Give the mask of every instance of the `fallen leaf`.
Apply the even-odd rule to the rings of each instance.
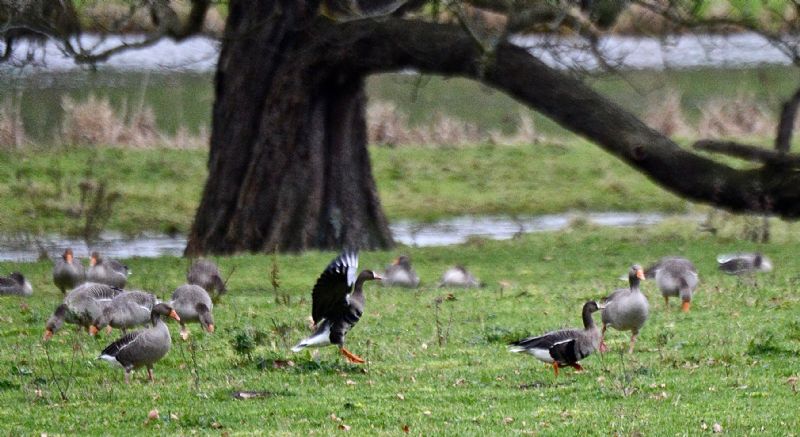
[[[340,424],[338,427],[339,429],[348,432],[346,431],[350,431],[351,427],[351,426],[344,424]]]
[[[330,416],[331,419],[335,421],[341,421],[341,419],[334,414],[336,413],[332,413]]]
[[[427,350],[428,348],[428,347],[427,343],[422,343],[421,345],[421,349],[423,350]]]
[[[157,409],[153,409],[149,411],[148,416],[147,415],[148,420],[157,420],[159,417],[159,413]]]
[[[288,367],[294,367],[295,363],[291,360],[287,360],[277,359],[273,361],[273,368],[278,369],[280,369]]]
[[[708,429],[708,425],[703,421],[700,426],[703,431],[704,429],[704,431]]]
[[[718,423],[714,423],[712,427],[713,432],[716,433],[722,433],[723,429],[721,425]]]
[[[170,413],[169,417],[170,417],[171,420],[179,420],[179,419],[178,415],[174,413]]]
[[[212,428],[215,429],[219,429],[223,427],[219,422],[213,422],[211,425]]]
[[[455,386],[459,386],[464,384],[465,383],[465,379],[464,378],[460,378],[456,380],[453,385]]]
[[[397,398],[401,400],[405,400],[405,398],[403,394],[401,393],[397,393]]]
[[[430,410],[426,410],[422,412],[424,413],[423,414],[427,416],[431,416],[432,412]]]
[[[511,417],[506,417],[503,419],[503,423],[506,424],[512,423],[515,420]]]
[[[358,384],[354,381],[349,379],[347,380],[346,381],[346,385],[354,385]]]
[[[410,428],[409,425],[406,424],[402,426],[402,430],[404,433],[408,433],[410,432]]]

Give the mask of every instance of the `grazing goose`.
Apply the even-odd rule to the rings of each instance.
[[[419,277],[410,263],[410,258],[405,255],[400,255],[392,264],[388,266],[383,276],[382,284],[385,286],[392,286],[410,288],[418,288],[420,281]]]
[[[25,297],[31,296],[33,292],[31,284],[27,280],[20,272],[13,272],[7,277],[0,277],[0,295],[13,295]]]
[[[74,258],[72,248],[67,248],[62,255],[61,259],[57,259],[54,265],[52,274],[54,284],[61,290],[62,294],[66,294],[66,290],[70,290],[83,283],[86,279],[85,269],[79,259]]]
[[[633,352],[637,335],[648,318],[649,306],[647,298],[639,289],[640,280],[645,280],[645,275],[640,265],[633,265],[629,272],[630,289],[618,289],[601,301],[604,306],[601,314],[603,324],[600,349],[602,353],[608,350],[603,340],[608,325],[620,331],[632,331],[629,353]]]
[[[439,287],[450,287],[473,288],[481,287],[480,281],[471,274],[464,266],[456,265],[446,270],[443,274],[439,283]]]
[[[190,335],[185,325],[188,322],[198,322],[208,333],[213,333],[215,329],[213,316],[211,312],[213,308],[213,303],[207,292],[200,286],[191,284],[187,284],[179,287],[173,292],[170,303],[177,313],[180,318],[181,331],[180,336],[186,341]]]
[[[122,290],[105,284],[91,283],[84,283],[68,293],[65,297],[62,304],[58,306],[47,322],[43,339],[48,340],[60,329],[64,322],[70,323],[89,329],[94,320],[102,314],[102,310],[109,304],[116,295],[121,294]]]
[[[510,352],[526,352],[543,362],[552,364],[557,378],[560,366],[571,366],[578,370],[583,370],[578,362],[598,349],[601,341],[601,335],[593,320],[592,314],[603,307],[593,301],[589,301],[584,304],[582,311],[583,329],[563,329],[549,332],[537,337],[530,337],[511,343]]]
[[[209,260],[201,259],[193,262],[187,274],[187,283],[200,286],[211,295],[213,295],[215,302],[223,294],[227,293],[226,284],[222,279],[218,268],[215,263]]]
[[[736,254],[731,254],[719,255],[717,259],[719,266],[719,270],[727,274],[738,275],[760,272],[770,272],[773,267],[771,261],[765,256],[760,253],[740,253]]]
[[[90,334],[94,335],[101,329],[108,326],[122,330],[124,335],[129,328],[146,324],[151,318],[151,312],[154,307],[159,301],[153,294],[141,291],[124,291],[114,297],[110,303],[104,307],[100,315],[94,319],[90,328]]]
[[[103,359],[112,363],[119,364],[125,371],[125,384],[129,383],[130,371],[143,366],[147,368],[149,381],[154,382],[153,373],[153,364],[165,356],[171,348],[171,339],[169,329],[160,316],[168,316],[180,320],[174,309],[166,303],[159,303],[154,306],[151,312],[151,319],[152,327],[126,334],[106,347],[97,359]]]
[[[127,266],[122,264],[118,261],[113,259],[104,259],[100,257],[99,253],[95,251],[91,253],[90,266],[87,275],[87,281],[105,284],[120,288],[124,288],[126,284],[130,272]]]
[[[693,293],[697,286],[698,282],[698,274],[696,269],[692,262],[687,259],[678,257],[665,257],[645,270],[645,278],[655,280],[664,298],[665,306],[668,310],[668,300],[670,296],[680,297],[682,302],[682,312],[688,312],[690,308]]]
[[[315,324],[315,330],[313,334],[293,347],[291,351],[298,352],[307,347],[320,347],[333,344],[339,347],[341,353],[352,363],[360,364],[365,362],[362,358],[348,351],[344,346],[345,335],[359,320],[363,313],[365,298],[362,287],[364,282],[370,280],[381,280],[381,277],[370,270],[364,270],[356,277],[358,265],[358,252],[346,250],[342,254],[332,261],[318,279],[313,289],[312,296],[312,317]]]

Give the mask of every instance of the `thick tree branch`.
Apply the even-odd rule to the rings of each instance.
[[[777,131],[775,142],[775,150],[782,152],[788,152],[791,147],[791,140],[798,109],[800,106],[800,87],[791,98],[783,104]]]
[[[684,197],[737,211],[770,212],[789,218],[800,218],[800,174],[789,169],[766,167],[758,169],[740,170],[681,148],[668,138],[649,128],[637,118],[599,94],[577,79],[549,67],[522,48],[506,42],[499,43],[490,65],[481,68],[481,51],[459,27],[403,20],[388,20],[380,23],[354,23],[338,27],[334,33],[329,62],[342,62],[363,70],[364,74],[412,68],[429,73],[461,76],[476,79],[505,92],[554,120],[564,127],[589,139],[668,189]]]

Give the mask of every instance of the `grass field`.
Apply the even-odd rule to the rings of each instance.
[[[569,210],[605,211],[652,211],[685,212],[689,203],[659,188],[644,177],[590,143],[574,140],[522,146],[471,146],[454,149],[412,147],[371,149],[373,168],[383,205],[390,219],[405,218],[423,220],[466,214],[531,214],[554,213]],[[205,182],[207,153],[195,150],[155,150],[74,148],[55,151],[0,152],[0,160],[8,164],[0,168],[0,227],[4,233],[76,233],[82,222],[74,217],[80,203],[81,192],[78,186],[82,180],[104,181],[107,189],[120,193],[107,228],[133,234],[146,231],[187,233]]]
[[[400,435],[406,425],[412,435],[696,435],[711,433],[717,423],[725,434],[797,435],[800,424],[796,411],[797,354],[800,349],[800,303],[796,291],[799,267],[796,238],[758,247],[732,239],[697,234],[691,225],[676,223],[651,229],[603,230],[578,226],[566,232],[532,235],[506,242],[475,240],[464,246],[361,253],[361,267],[379,269],[400,252],[410,253],[424,284],[420,290],[380,289],[368,283],[366,314],[348,337],[349,349],[368,358],[367,366],[347,365],[332,347],[320,351],[317,362],[305,353],[293,354],[287,349],[307,333],[310,287],[334,254],[311,252],[301,256],[277,256],[282,304],[277,304],[269,282],[271,256],[241,256],[217,259],[224,273],[236,268],[229,282],[230,293],[215,309],[217,332],[203,335],[194,325],[192,345],[179,341],[177,324],[170,327],[175,341],[171,353],[155,367],[156,384],[145,383],[143,372],[137,372],[130,387],[122,384],[122,371],[94,358],[111,338],[91,338],[67,326],[45,345],[40,340],[46,319],[62,297],[50,281],[50,263],[0,264],[0,271],[22,270],[32,281],[36,293],[28,301],[4,296],[0,301],[0,422],[8,434],[190,434],[265,435],[336,434],[346,428],[359,435]],[[610,331],[610,354],[587,357],[582,374],[568,369],[555,381],[550,368],[529,357],[506,352],[506,341],[564,326],[579,326],[581,304],[624,284],[617,278],[634,262],[647,263],[667,254],[683,254],[696,262],[702,280],[690,314],[679,313],[676,301],[667,312],[653,283],[644,283],[652,311],[633,356],[619,353],[627,346],[628,334]],[[166,296],[183,281],[186,259],[127,259],[133,273],[129,284]],[[720,252],[761,249],[777,264],[774,274],[759,277],[755,287],[716,272],[715,257]],[[433,288],[442,269],[457,262],[467,264],[488,286],[468,291]],[[240,390],[268,391],[266,399],[234,400],[230,393]],[[254,346],[249,357],[235,353],[233,344]],[[150,410],[158,409],[159,419],[146,421]]]

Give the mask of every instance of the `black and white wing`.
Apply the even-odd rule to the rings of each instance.
[[[129,348],[138,341],[143,331],[135,331],[126,334],[117,340],[108,345],[101,353],[99,357],[100,358],[110,362],[116,362],[125,368],[133,362],[132,350]]]
[[[356,274],[358,267],[358,255],[356,251],[346,250],[332,261],[318,279],[313,289],[312,296],[312,316],[315,324],[324,319],[337,318],[345,313],[349,307],[348,296],[351,292],[356,281]]]

